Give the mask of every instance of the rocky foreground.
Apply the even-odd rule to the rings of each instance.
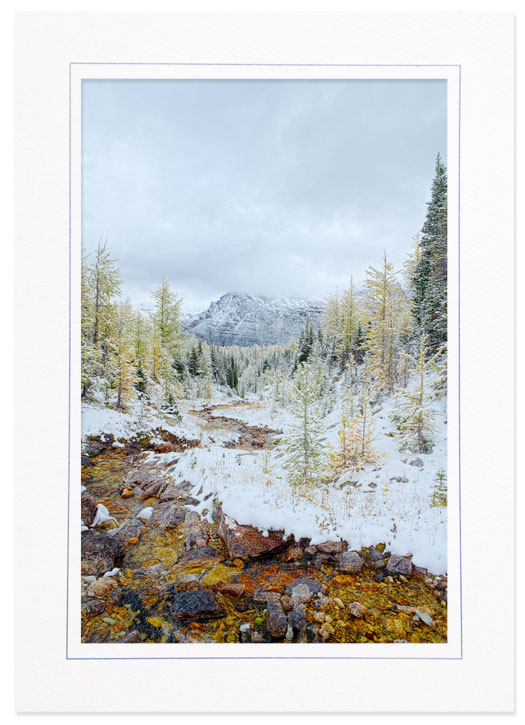
[[[312,546],[309,539],[284,538],[281,531],[262,532],[227,517],[218,501],[209,500],[203,514],[213,512],[212,524],[191,508],[201,503],[201,494],[188,482],[176,483],[171,476],[178,459],[166,463],[162,453],[179,451],[198,444],[161,432],[164,443],[151,444],[148,440],[128,442],[125,447],[115,447],[112,435],[86,442],[83,458],[81,586],[82,590],[82,638],[84,642],[291,642],[447,642],[447,580],[413,564],[410,556],[391,555],[382,543],[355,552],[347,542],[329,541]]]

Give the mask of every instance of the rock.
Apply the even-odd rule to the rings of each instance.
[[[391,555],[386,565],[386,572],[390,575],[403,575],[409,577],[412,575],[413,565],[409,558],[396,555]]]
[[[85,492],[82,492],[81,497],[81,518],[85,525],[90,526],[93,522],[95,518],[97,511],[97,504],[94,498],[89,494]]]
[[[358,602],[352,602],[349,607],[351,615],[357,618],[361,618],[365,615],[366,610],[364,606]]]
[[[106,572],[112,570],[115,566],[120,564],[125,552],[124,544],[117,538],[111,536],[104,532],[91,529],[81,534],[81,570],[83,575],[90,575],[101,576]]]
[[[107,595],[111,590],[118,588],[118,584],[114,578],[108,577],[104,577],[99,579],[92,585],[92,589],[93,593],[96,597],[103,597]]]
[[[285,637],[286,640],[291,642],[293,639],[294,634],[292,626],[289,624],[288,624],[286,632]]]
[[[101,454],[106,447],[102,441],[98,440],[88,440],[85,445],[85,452],[86,456],[90,457],[95,457]]]
[[[85,604],[85,611],[91,616],[96,616],[104,612],[105,608],[104,604],[98,599],[89,599]]]
[[[133,497],[134,493],[129,488],[125,487],[120,492],[121,497],[125,499],[128,498]]]
[[[364,560],[356,551],[344,552],[337,560],[338,564],[337,566],[339,570],[345,573],[355,574],[360,572],[364,564]]]
[[[86,467],[93,466],[95,465],[93,461],[86,455],[81,455],[81,465]]]
[[[418,566],[414,566],[413,571],[414,574],[417,575],[427,576],[428,574],[428,569],[423,567]]]
[[[138,631],[136,630],[132,630],[132,631],[128,633],[125,637],[121,639],[118,643],[122,642],[123,643],[138,643],[142,641],[142,640]]]
[[[290,596],[284,594],[281,598],[281,603],[285,612],[293,611],[294,603]]]
[[[209,540],[208,525],[204,521],[201,521],[190,528],[184,542],[184,547],[188,550],[197,547],[203,547],[207,545]],[[187,525],[185,522],[185,529]]]
[[[265,590],[261,591],[260,590],[253,593],[253,602],[256,604],[265,604],[269,601],[276,601],[280,600],[281,596],[278,592]]]
[[[328,541],[317,545],[317,552],[324,554],[330,554],[328,555],[339,554],[346,550],[347,545],[345,541]]]
[[[424,462],[420,458],[416,458],[410,461],[409,460],[409,465],[421,468],[424,466]]]
[[[333,626],[327,623],[323,624],[319,631],[320,636],[322,637],[323,641],[327,640],[333,633],[334,635],[334,630]]]
[[[216,520],[218,520],[218,535],[226,545],[230,558],[256,559],[262,556],[275,553],[285,547],[286,543],[280,532],[270,531],[266,537],[254,527],[242,525],[227,516],[219,509],[216,513]]]
[[[286,563],[299,560],[303,557],[303,550],[299,547],[292,547],[286,551],[283,555],[282,560]]]
[[[287,632],[288,623],[280,601],[276,600],[272,600],[268,602],[266,613],[266,630],[269,636],[276,639],[283,638]]]
[[[306,547],[305,546],[304,552],[306,555],[311,556],[315,556],[317,553],[317,547],[315,546],[310,545]]]
[[[288,615],[288,621],[295,631],[299,631],[303,629],[306,625],[306,615],[304,610],[304,606],[300,604],[296,604]]]
[[[175,591],[171,600],[171,608],[173,617],[178,620],[204,620],[223,617],[226,613],[211,591],[207,589],[198,589],[191,591]]]
[[[122,542],[126,546],[138,543],[140,537],[142,532],[142,527],[134,524],[130,524],[122,527],[120,530],[115,533],[114,538]]]
[[[171,502],[159,503],[154,507],[150,520],[151,525],[164,529],[178,528],[184,521],[186,513],[185,509],[181,506]]]
[[[404,483],[408,482],[408,478],[407,478],[403,476],[394,476],[389,479],[392,482],[397,482]],[[418,465],[416,464],[411,464],[414,465]]]
[[[225,582],[219,581],[211,587],[216,591],[218,591],[225,595],[236,599],[243,595],[245,590],[245,585],[239,583]]]
[[[314,594],[324,593],[325,590],[323,584],[314,579],[300,578],[291,583],[287,588],[286,592],[295,604],[298,604],[309,601]]]
[[[214,565],[223,560],[223,559],[217,550],[210,546],[204,546],[202,547],[192,549],[182,556],[177,562],[177,566],[186,566],[190,564],[194,567],[205,567],[211,564]]]
[[[301,583],[296,586],[291,592],[291,597],[293,601],[301,603],[310,601],[313,596],[313,594],[305,583]]]

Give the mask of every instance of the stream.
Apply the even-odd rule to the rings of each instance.
[[[162,431],[164,443],[132,442],[123,448],[113,447],[111,437],[103,448],[82,459],[82,518],[88,529],[82,533],[82,602],[81,623],[82,641],[95,643],[158,642],[286,642],[366,643],[371,642],[447,642],[447,611],[446,576],[437,577],[411,563],[410,558],[391,556],[381,542],[353,553],[345,542],[327,542],[311,547],[309,539],[283,539],[278,531],[265,536],[241,522],[232,522],[211,499],[208,503],[215,519],[211,524],[190,508],[201,500],[195,486],[175,481],[176,457],[168,463],[153,453],[182,451],[200,442],[182,440]],[[208,435],[224,436],[225,429],[233,434],[222,446],[251,452],[271,447],[280,431],[249,425],[213,411],[228,406],[211,406],[191,413],[200,418]],[[90,526],[99,503],[106,507],[112,518],[94,528]],[[138,515],[151,507],[151,517]]]

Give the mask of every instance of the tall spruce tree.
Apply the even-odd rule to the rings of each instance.
[[[435,174],[432,185],[431,199],[428,205],[426,217],[419,242],[419,255],[413,277],[413,311],[415,322],[416,334],[426,334],[428,353],[432,355],[447,342],[447,176],[446,169],[438,153],[435,168]]]

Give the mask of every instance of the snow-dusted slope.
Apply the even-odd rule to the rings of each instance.
[[[277,298],[257,297],[242,293],[226,293],[218,300],[211,303],[207,310],[185,322],[184,327],[197,336],[213,344],[220,345],[235,345],[248,346],[287,343],[293,338],[297,339],[308,318],[316,328],[319,324],[323,307],[322,302],[296,298]]]

